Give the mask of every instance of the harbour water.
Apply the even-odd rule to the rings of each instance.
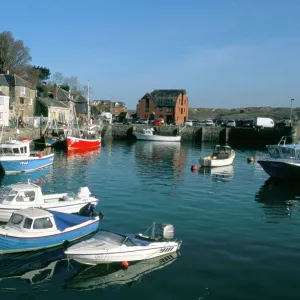
[[[247,164],[247,157],[254,156],[256,160],[265,155],[261,150],[238,150],[233,166],[191,173],[190,166],[198,163],[199,157],[212,153],[213,144],[171,144],[152,142],[112,142],[103,144],[101,150],[82,154],[69,155],[57,150],[53,167],[29,174],[4,176],[0,184],[5,185],[29,179],[43,186],[43,192],[54,192],[77,191],[80,186],[88,186],[93,194],[100,199],[99,208],[106,214],[100,226],[108,229],[126,232],[143,232],[154,221],[174,224],[176,236],[183,240],[180,254],[132,265],[125,271],[116,266],[106,268],[106,266],[86,267],[65,259],[61,249],[39,253],[5,256],[0,256],[0,299],[94,299],[101,297],[107,299],[181,299],[299,299],[300,232],[299,202],[300,188],[271,182],[257,163]]]

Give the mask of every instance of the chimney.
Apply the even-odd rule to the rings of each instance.
[[[58,91],[56,83],[54,84],[53,93],[53,99],[57,100],[57,95]]]

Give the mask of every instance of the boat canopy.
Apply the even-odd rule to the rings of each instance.
[[[118,246],[124,245],[129,246],[136,246],[136,243],[133,241],[134,240],[127,235],[126,235],[119,233],[112,232],[104,230],[100,230],[94,237],[95,239]]]
[[[93,220],[93,217],[89,217],[71,214],[67,214],[55,211],[49,210],[48,210],[53,216],[57,228],[62,231],[66,229],[67,228],[78,225],[84,222],[91,220]]]

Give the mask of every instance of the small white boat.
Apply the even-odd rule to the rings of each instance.
[[[139,140],[155,141],[174,142],[180,142],[181,140],[181,135],[171,136],[167,136],[155,134],[154,129],[152,128],[148,128],[146,129],[142,129],[142,132],[136,132],[136,138]]]
[[[220,167],[227,166],[232,164],[235,157],[235,151],[230,148],[232,147],[228,146],[224,146],[216,145],[213,154],[210,156],[204,157],[199,159],[199,164],[200,162],[201,167]]]
[[[0,188],[0,222],[7,222],[13,212],[22,209],[33,207],[53,210],[66,213],[77,213],[88,204],[97,205],[99,200],[92,196],[87,186],[80,188],[78,193],[76,196],[72,194],[64,193],[43,195],[41,187],[28,181],[28,183],[19,183]]]
[[[81,263],[89,265],[127,261],[137,261],[150,259],[170,253],[175,252],[179,250],[182,242],[181,240],[174,239],[174,229],[173,225],[165,224],[161,224],[156,234],[155,233],[155,224],[153,224],[151,237],[143,234],[125,234],[112,232],[105,230],[101,230],[92,238],[74,245],[67,249],[65,252],[69,258],[73,259]]]

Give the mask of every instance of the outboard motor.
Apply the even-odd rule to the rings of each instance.
[[[174,239],[174,226],[170,224],[160,224],[159,228],[158,229],[158,235],[160,238],[169,240]]]
[[[89,203],[87,204],[80,209],[79,214],[79,215],[92,217],[95,216],[95,212],[94,214],[95,208],[96,206],[93,204]]]

